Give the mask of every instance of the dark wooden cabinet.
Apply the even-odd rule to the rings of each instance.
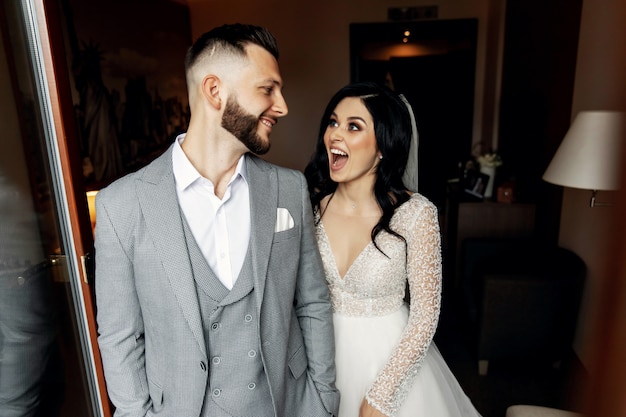
[[[536,205],[531,203],[500,203],[489,201],[482,202],[449,202],[447,208],[444,233],[444,264],[446,285],[457,287],[460,268],[459,256],[463,242],[466,238],[485,237],[531,237],[535,235],[536,211]]]

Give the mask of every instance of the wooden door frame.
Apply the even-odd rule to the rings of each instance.
[[[77,135],[66,54],[63,38],[62,23],[58,0],[32,0],[35,12],[42,50],[44,66],[43,70],[48,84],[53,121],[61,163],[61,169],[70,220],[70,228],[72,233],[76,258],[82,260],[82,268],[80,268],[80,283],[89,336],[89,347],[93,356],[93,363],[103,417],[110,417],[112,407],[107,394],[100,352],[97,341],[97,332],[95,298],[93,284],[92,261],[94,249],[94,242],[88,208]]]

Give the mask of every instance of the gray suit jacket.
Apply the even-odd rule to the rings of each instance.
[[[175,188],[170,149],[145,168],[121,178],[98,193],[96,201],[97,220],[95,233],[97,318],[100,347],[109,396],[116,407],[116,416],[200,416],[208,381],[208,360],[199,307]],[[315,240],[312,213],[304,176],[298,171],[278,167],[252,155],[247,155],[252,227],[250,245],[254,273],[255,297],[260,333],[261,354],[271,391],[276,417],[314,417],[338,413],[339,394],[335,387],[334,344],[331,307],[321,261]],[[283,218],[287,209],[293,220],[293,227],[275,232],[277,217]]]

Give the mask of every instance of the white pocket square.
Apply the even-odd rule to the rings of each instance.
[[[277,215],[275,228],[274,233],[284,231],[290,229],[294,227],[294,221],[288,210],[284,208],[277,208]]]

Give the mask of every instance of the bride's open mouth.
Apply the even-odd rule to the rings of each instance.
[[[347,161],[348,159],[348,154],[338,149],[330,149],[331,157],[331,165],[333,169],[339,169],[343,167]]]

